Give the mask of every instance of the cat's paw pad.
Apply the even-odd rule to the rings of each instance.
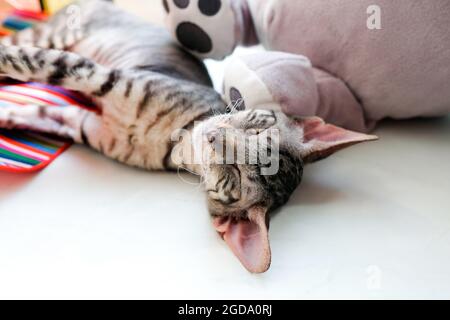
[[[230,54],[238,43],[234,32],[236,23],[234,13],[229,0],[163,0],[163,5],[167,14],[167,24],[175,39],[182,45],[194,54],[203,58],[210,58],[221,59]]]

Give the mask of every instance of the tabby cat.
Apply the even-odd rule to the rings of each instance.
[[[83,93],[92,99],[101,112],[94,113],[75,106],[60,108],[39,105],[0,107],[0,128],[32,130],[70,138],[122,163],[148,170],[176,170],[182,168],[202,176],[208,196],[209,209],[216,229],[248,270],[255,273],[265,272],[270,267],[271,257],[268,236],[269,214],[287,202],[290,196],[301,182],[304,164],[326,157],[344,147],[376,138],[328,125],[318,118],[290,119],[283,114],[267,110],[240,110],[239,105],[227,108],[219,94],[214,91],[204,65],[174,44],[166,31],[140,21],[106,1],[86,0],[76,3],[81,19],[77,28],[66,13],[74,10],[64,9],[48,22],[0,40],[0,76],[22,81],[32,81],[55,85]],[[211,161],[218,141],[223,140],[225,144],[239,144],[270,130],[278,131],[277,152],[278,172],[268,175],[262,173],[265,163],[234,163]],[[183,157],[184,152],[177,152],[178,156],[174,156],[173,150],[180,147],[184,150],[191,149],[198,162]],[[181,129],[191,134],[192,139],[173,140],[174,132]],[[258,144],[258,148],[266,150],[272,146],[269,136],[264,143]],[[230,134],[243,139],[230,140]],[[245,153],[253,152],[245,148]]]

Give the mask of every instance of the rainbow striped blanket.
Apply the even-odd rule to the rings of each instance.
[[[0,129],[0,170],[15,172],[31,172],[40,170],[48,165],[71,145],[71,141],[45,134],[41,134],[29,132],[9,131]],[[29,104],[43,104],[58,107],[64,107],[70,105],[77,105],[83,108],[87,108],[91,110],[95,110],[88,99],[76,93],[57,87],[35,83],[18,83],[16,84],[0,84],[0,108],[13,105],[18,107]]]
[[[34,172],[43,169],[70,146],[72,142],[64,139],[48,135],[29,132],[9,131],[0,129],[0,171],[21,172]],[[0,108],[13,105],[18,107],[29,104],[43,104],[58,107],[63,107],[69,105],[75,105],[92,110],[96,109],[91,105],[90,101],[79,94],[57,87],[35,83],[0,83]],[[35,20],[38,15],[20,11],[14,11],[10,18],[5,20],[3,34],[15,31],[11,26],[15,25],[20,21],[30,23],[29,17],[32,16]],[[16,30],[21,28],[17,25]]]

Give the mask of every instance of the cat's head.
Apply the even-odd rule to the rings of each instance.
[[[202,171],[208,197],[208,203],[214,226],[241,262],[252,273],[263,273],[270,267],[271,257],[268,233],[270,213],[285,204],[301,182],[305,164],[326,158],[337,151],[360,142],[376,140],[377,137],[353,132],[325,123],[320,118],[309,118],[294,120],[278,112],[258,110],[249,110],[214,117],[197,126],[193,134],[195,154],[201,157]]]

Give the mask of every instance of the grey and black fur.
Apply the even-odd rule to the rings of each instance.
[[[1,40],[0,55],[0,73],[17,80],[42,82],[82,92],[93,98],[98,107],[102,110],[102,116],[82,110],[77,107],[57,110],[42,106],[32,106],[19,110],[10,109],[9,125],[14,125],[13,120],[25,112],[53,121],[57,118],[62,121],[61,126],[53,126],[50,130],[42,121],[23,123],[20,127],[68,136],[77,142],[86,144],[110,157],[131,165],[147,169],[171,169],[165,161],[170,153],[170,136],[174,128],[192,127],[194,122],[211,115],[213,110],[221,111],[225,108],[220,97],[211,87],[211,83],[203,64],[171,42],[170,38],[164,30],[138,22],[136,18],[123,12],[111,4],[103,1],[79,1],[79,6],[82,20],[81,29],[68,29],[68,16],[64,9],[49,22]],[[73,123],[63,123],[69,117]]]
[[[270,250],[267,233],[269,214],[286,203],[301,181],[304,164],[323,158],[338,150],[356,143],[377,138],[353,133],[326,124],[320,119],[290,119],[282,113],[269,110],[245,110],[245,104],[226,106],[218,93],[214,91],[204,65],[174,44],[166,31],[142,22],[118,9],[109,2],[96,0],[82,0],[53,17],[49,22],[0,40],[0,76],[22,81],[32,81],[55,85],[81,92],[91,98],[101,112],[97,114],[75,106],[62,108],[39,105],[0,107],[0,128],[31,130],[59,135],[86,145],[119,162],[148,170],[168,170],[185,169],[201,176],[207,193],[209,210],[216,228],[250,272],[264,272],[270,267]],[[272,161],[277,161],[279,170],[270,175],[265,175],[266,161],[228,162],[228,155],[216,152],[225,146],[233,150],[244,150],[245,155],[270,154]],[[249,148],[247,142],[259,138],[256,150]],[[183,140],[174,139],[175,132],[183,132]],[[268,132],[278,132],[276,142],[272,136]],[[79,28],[74,19],[79,12]]]
[[[128,165],[150,170],[175,170],[180,166],[172,161],[171,154],[177,143],[172,142],[171,136],[175,130],[184,128],[189,131],[217,132],[222,126],[234,130],[241,130],[243,135],[252,136],[270,128],[279,129],[281,133],[280,150],[280,169],[278,175],[262,176],[260,165],[221,165],[197,166],[184,163],[184,168],[203,176],[208,194],[210,213],[215,216],[230,216],[244,218],[248,208],[255,205],[262,205],[272,210],[284,204],[299,184],[303,174],[303,162],[301,154],[301,133],[290,119],[278,112],[253,110],[228,113],[220,95],[213,90],[204,65],[192,56],[174,44],[166,31],[140,21],[105,1],[85,0],[77,3],[81,13],[81,28],[72,29],[68,27],[67,10],[63,10],[47,23],[0,40],[0,75],[22,81],[33,81],[55,85],[81,92],[92,98],[102,114],[93,113],[77,107],[57,108],[36,105],[0,108],[0,128],[13,129],[25,129],[46,132],[70,138],[76,142],[87,145],[109,157]],[[199,141],[193,143],[210,143],[200,136]]]

